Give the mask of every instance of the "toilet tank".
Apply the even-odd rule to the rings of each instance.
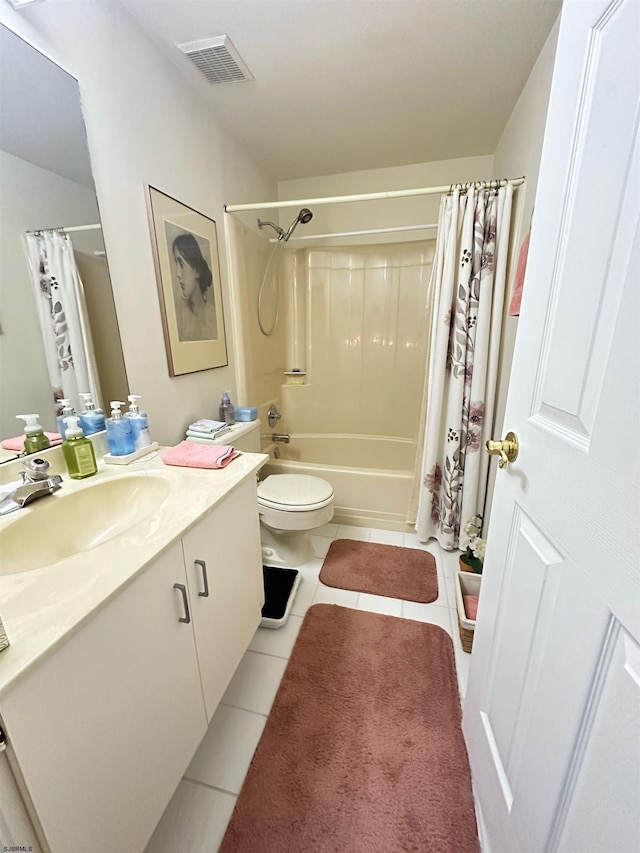
[[[260,434],[260,420],[256,420],[249,422],[239,422],[233,425],[230,431],[214,440],[213,444],[222,445],[231,445],[239,451],[259,453],[261,449]]]

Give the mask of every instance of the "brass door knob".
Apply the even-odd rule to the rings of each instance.
[[[512,432],[508,432],[504,440],[488,440],[486,443],[486,450],[491,455],[500,455],[498,463],[500,468],[505,468],[509,462],[514,462],[517,458],[519,450],[519,444],[517,436]]]

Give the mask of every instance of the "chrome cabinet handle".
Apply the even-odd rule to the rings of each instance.
[[[208,597],[209,595],[208,578],[207,574],[206,563],[204,560],[196,559],[195,564],[201,567],[202,571],[204,587],[204,591],[197,593],[201,597]]]
[[[184,623],[190,623],[191,619],[190,615],[188,599],[186,587],[184,584],[175,583],[173,588],[181,591],[182,595],[185,612],[185,616],[179,618],[179,622]]]

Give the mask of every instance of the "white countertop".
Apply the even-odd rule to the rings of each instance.
[[[152,460],[135,462],[127,466],[107,465],[100,460],[98,475],[79,482],[63,475],[63,488],[52,495],[37,500],[32,505],[0,518],[0,531],[27,515],[34,524],[29,526],[30,536],[38,537],[38,525],[50,502],[63,500],[66,495],[113,477],[147,476],[165,478],[172,488],[157,510],[124,533],[91,549],[42,568],[0,576],[0,614],[11,645],[0,653],[0,694],[28,668],[56,646],[131,581],[164,550],[180,537],[242,481],[256,473],[269,458],[262,454],[243,453],[222,470],[207,470],[167,466],[161,462],[161,453],[167,448],[160,448],[160,452]]]

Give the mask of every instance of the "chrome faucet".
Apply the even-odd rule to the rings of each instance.
[[[288,434],[281,434],[273,433],[271,436],[272,441],[277,442],[290,443],[292,437]]]
[[[31,458],[23,462],[23,468],[21,480],[8,484],[12,489],[0,503],[0,515],[5,515],[21,508],[41,497],[51,494],[61,488],[62,480],[61,475],[49,475],[50,464],[47,460],[40,458]]]

